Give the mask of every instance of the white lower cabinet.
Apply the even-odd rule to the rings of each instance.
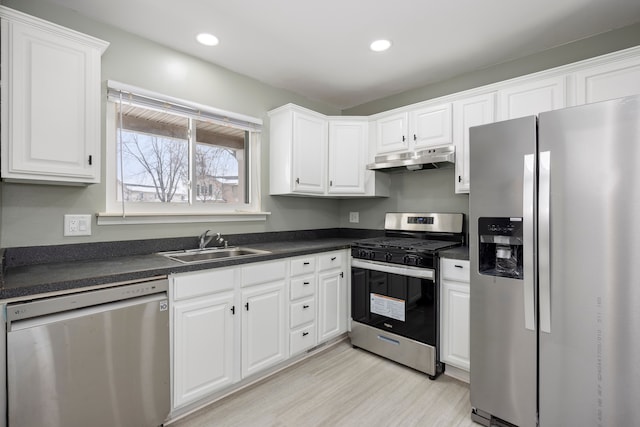
[[[338,336],[347,331],[348,312],[347,307],[348,302],[347,291],[346,259],[348,255],[342,251],[319,255],[318,294],[319,303],[318,318],[318,341],[322,342]]]
[[[288,352],[286,336],[285,280],[283,278],[277,281],[248,287],[242,290],[242,379],[246,377],[283,361],[288,357]]]
[[[174,276],[172,281],[173,317],[173,407],[176,408],[198,400],[239,380],[237,365],[238,352],[235,337],[239,330],[239,318],[236,314],[236,269],[223,269]]]
[[[470,293],[470,273],[469,260],[441,259],[440,264],[441,269],[440,294],[441,312],[440,316],[441,324],[441,339],[440,358],[447,366],[444,372],[468,382],[468,373],[470,369],[470,345],[469,341],[470,335],[469,313]]]
[[[336,337],[345,332],[347,327],[348,303],[347,287],[348,249],[273,261],[247,264],[239,267],[221,268],[172,275],[170,292],[172,324],[173,408],[175,414],[187,410],[189,405],[206,403],[207,397],[221,392],[251,376],[259,378],[260,373],[310,349],[320,342]]]
[[[316,297],[317,287],[317,255],[309,255],[290,259],[290,301],[289,305],[290,311],[290,326],[289,335],[290,355],[293,356],[303,352],[311,348],[317,344],[317,325],[316,321],[317,311]]]

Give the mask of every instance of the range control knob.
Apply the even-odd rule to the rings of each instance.
[[[392,253],[387,252],[385,255],[385,260],[388,262],[392,261],[393,256]]]
[[[420,262],[420,260],[418,256],[414,255],[405,255],[403,258],[403,263],[407,265],[413,265],[418,266]]]

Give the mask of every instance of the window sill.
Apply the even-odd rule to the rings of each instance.
[[[124,217],[121,212],[117,213],[106,213],[97,213],[97,225],[160,224],[183,223],[218,222],[235,222],[258,221],[265,221],[270,212],[238,212],[204,213],[187,213],[183,214],[177,213],[127,213]]]

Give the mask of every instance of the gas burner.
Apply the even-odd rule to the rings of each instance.
[[[432,266],[436,262],[438,251],[460,245],[464,242],[463,225],[464,214],[395,213],[387,213],[385,220],[386,236],[360,240],[352,243],[352,257],[374,261],[415,266]]]

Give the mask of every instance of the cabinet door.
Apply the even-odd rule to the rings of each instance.
[[[2,20],[2,77],[4,85],[2,93],[2,178],[51,182],[94,183],[100,180],[100,50],[81,41],[76,33],[66,36],[63,30],[50,30],[44,25],[35,26],[16,21]]]
[[[408,149],[408,113],[401,113],[379,119],[376,123],[377,131],[377,154],[379,154],[400,151],[404,151]]]
[[[367,154],[366,149],[368,126],[368,122],[354,122],[332,121],[329,125],[329,181],[328,194],[361,194],[365,192],[365,175]]]
[[[454,102],[454,141],[456,152],[455,172],[456,174],[455,193],[468,193],[470,185],[469,180],[469,127],[495,122],[495,93],[489,93],[466,99]]]
[[[243,378],[260,371],[286,359],[288,352],[288,328],[286,323],[285,290],[284,280],[271,283],[253,286],[243,289],[242,294],[242,374]]]
[[[303,114],[295,111],[293,114],[293,178],[294,176],[293,188],[294,192],[324,194],[326,187],[327,135],[327,121],[320,118]]]
[[[346,285],[343,272],[335,271],[319,275],[319,289],[318,296],[319,302],[318,325],[318,342],[322,342],[346,332],[347,328],[347,298]]]
[[[499,119],[504,120],[539,114],[539,113],[566,107],[566,101],[565,76],[551,78],[531,81],[526,83],[515,84],[514,86],[504,88],[499,91],[500,102],[499,105]]]
[[[234,375],[234,336],[238,316],[234,314],[234,292],[230,291],[198,298],[176,302],[173,306],[174,318],[174,354],[173,358],[174,374],[174,408],[197,400],[212,392],[231,384],[237,380]]]
[[[452,107],[450,103],[441,105],[424,108],[412,111],[409,120],[411,128],[410,136],[411,142],[416,149],[453,143],[452,142]]]
[[[463,283],[444,281],[441,282],[442,296],[442,311],[441,316],[442,322],[441,329],[442,333],[441,346],[441,360],[446,363],[468,371],[470,366],[469,319],[469,304],[470,298],[469,285]]]
[[[577,104],[582,104],[598,102],[628,96],[640,94],[640,58],[634,58],[589,68],[576,73],[577,91]]]

